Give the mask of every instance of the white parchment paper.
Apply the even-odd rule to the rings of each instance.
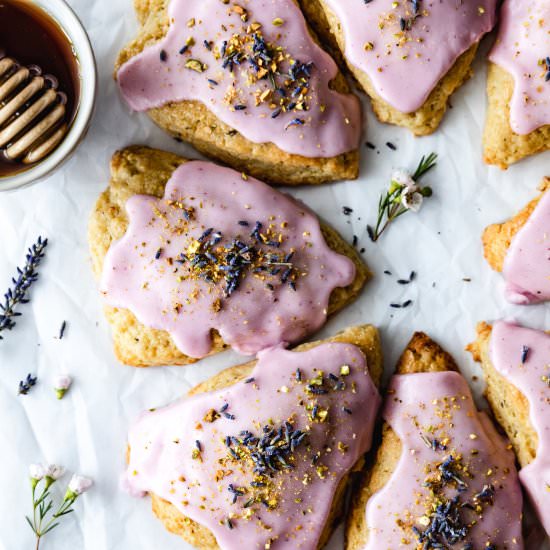
[[[40,234],[51,240],[30,304],[22,307],[16,329],[0,343],[0,550],[33,549],[33,536],[23,517],[31,508],[27,469],[32,462],[55,462],[95,479],[95,487],[76,503],[76,512],[43,540],[44,550],[97,550],[184,549],[189,547],[177,537],[168,533],[151,513],[149,499],[134,499],[119,490],[128,424],[143,410],[171,402],[204,378],[243,359],[230,352],[189,367],[171,367],[140,370],[119,365],[113,356],[109,331],[91,272],[86,236],[88,216],[97,197],[107,184],[109,159],[115,149],[137,143],[164,148],[198,159],[196,151],[169,138],[143,115],[131,115],[119,99],[111,74],[118,49],[135,34],[136,26],[131,0],[69,0],[88,29],[96,52],[100,77],[97,110],[91,130],[75,156],[49,180],[15,194],[0,194],[0,291],[6,290],[16,266],[23,263],[25,250]],[[479,236],[487,224],[507,219],[532,198],[543,175],[550,175],[550,153],[533,157],[505,171],[486,167],[481,161],[481,139],[485,110],[485,69],[483,59],[489,45],[486,41],[476,64],[476,76],[452,98],[452,108],[434,137],[414,139],[407,131],[377,123],[366,105],[367,139],[378,146],[375,152],[363,147],[360,181],[289,191],[306,202],[350,240],[356,235],[376,276],[356,303],[330,321],[320,336],[329,335],[349,325],[370,322],[381,328],[388,375],[414,330],[425,330],[453,354],[480,397],[483,383],[473,377],[481,373],[463,349],[473,339],[476,322],[512,316],[532,327],[550,328],[549,306],[515,307],[503,302],[501,275],[492,272],[483,259]],[[408,214],[396,222],[376,246],[369,242],[365,224],[374,222],[379,194],[386,187],[393,167],[414,168],[421,155],[433,151],[441,155],[438,167],[428,178],[436,193],[418,215]],[[76,380],[63,402],[56,401],[51,384],[59,372],[69,372]],[[37,374],[39,382],[30,395],[17,397],[18,382],[29,373]],[[415,270],[418,278],[409,286],[398,286],[397,280]],[[527,548],[542,549],[541,538],[535,529]],[[413,299],[411,308],[392,310],[388,304]],[[64,340],[57,339],[62,320],[68,321]],[[341,532],[329,548],[342,549]],[[342,215],[342,205],[354,208],[351,216]],[[390,141],[398,147],[394,152],[384,144]]]

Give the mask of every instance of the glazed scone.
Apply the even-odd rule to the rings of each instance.
[[[550,300],[550,285],[548,274],[550,258],[548,254],[550,229],[550,178],[545,178],[539,188],[541,194],[526,205],[521,211],[508,221],[487,227],[482,238],[485,258],[495,271],[502,272],[506,281],[506,296],[509,301],[516,304],[530,304]]]
[[[550,51],[550,7],[545,0],[526,2],[519,0],[506,0],[502,6],[499,34],[495,45],[490,55],[487,86],[488,108],[484,136],[484,158],[487,163],[496,165],[503,169],[525,157],[550,149]]]
[[[522,327],[513,323],[499,321],[492,326],[486,323],[480,323],[477,328],[477,340],[466,348],[472,353],[474,359],[481,363],[487,384],[486,395],[494,415],[509,437],[519,462],[522,467],[519,476],[547,533],[550,533],[550,515],[548,511],[550,503],[550,464],[549,460],[550,432],[550,337],[547,333]]]
[[[366,468],[353,498],[346,531],[346,550],[377,550],[388,548],[493,548],[522,549],[521,525],[522,499],[513,457],[487,417],[477,411],[467,384],[452,358],[425,334],[416,332],[398,363],[397,374],[391,381],[383,410],[384,424],[381,444],[373,465]]]
[[[356,2],[352,0],[299,0],[302,8],[315,30],[330,46],[331,51],[338,50],[357,81],[371,99],[372,107],[380,121],[408,128],[417,136],[432,134],[437,129],[444,115],[450,97],[472,74],[472,63],[482,36],[494,27],[496,2],[492,0],[473,3],[395,2],[388,0],[373,2]],[[453,32],[453,40],[448,39]]]
[[[244,548],[321,548],[328,540],[340,515],[349,474],[363,464],[363,455],[370,448],[373,429],[380,400],[376,387],[382,373],[382,360],[378,331],[366,325],[347,329],[331,339],[303,345],[290,352],[279,348],[261,352],[258,361],[225,370],[192,390],[191,397],[142,417],[131,430],[129,437],[127,486],[135,494],[151,494],[154,513],[168,529],[201,550]],[[274,458],[266,459],[267,441],[275,447],[267,456],[284,458],[274,465]],[[282,435],[275,444],[271,440],[280,431]],[[293,442],[288,450],[288,439]]]
[[[138,195],[148,195],[151,199],[163,197],[167,183],[187,160],[173,154],[144,147],[130,147],[114,154],[111,165],[111,180],[108,188],[100,197],[92,214],[89,229],[89,240],[94,272],[99,280],[105,270],[105,261],[110,249],[128,233],[129,219],[125,208],[127,201]],[[138,317],[126,307],[113,307],[108,305],[105,310],[113,333],[115,352],[119,360],[127,365],[140,366],[165,365],[171,364],[182,365],[194,362],[197,358],[183,353],[167,330],[159,330],[164,321],[147,325],[138,321]],[[332,314],[340,310],[357,297],[370,275],[368,270],[353,247],[345,243],[332,228],[322,225],[322,239],[328,246],[324,253],[337,260],[338,272],[330,272],[330,266],[316,265],[313,270],[323,269],[322,288],[317,289],[321,301],[326,288],[325,283],[345,280],[344,288],[334,287],[325,311],[321,302],[308,306],[319,315]],[[215,170],[215,183],[232,178],[225,189],[219,186],[211,192],[216,195],[232,197],[230,186],[246,185],[251,193],[257,187],[272,200],[281,201],[277,209],[283,212],[300,207],[300,224],[311,218],[311,213],[301,204],[290,202],[286,196],[251,179],[245,180],[230,170],[203,163],[188,163],[201,169],[204,164],[206,171]],[[241,228],[246,231],[246,239],[255,228],[256,218],[252,218],[258,210],[258,205],[246,205],[254,208],[246,209],[238,221],[250,220],[250,226]],[[220,352],[227,346],[216,329],[209,334],[202,333],[207,340],[211,334],[210,353]],[[159,248],[167,249],[159,255],[159,261],[168,262],[168,247],[158,243],[149,252],[151,259],[156,257]],[[296,299],[309,287],[302,284],[292,273],[286,283],[296,285]],[[267,313],[271,311],[271,294],[258,296],[264,303]],[[205,187],[207,178],[200,175],[190,178]],[[193,341],[199,342],[200,325],[193,327]],[[126,284],[132,275],[142,273],[141,269],[124,276],[122,282]],[[275,296],[284,296],[276,280]],[[312,243],[321,236],[311,234]],[[148,287],[153,282],[147,281],[140,286]],[[293,330],[302,331],[305,327],[295,326]],[[288,311],[298,312],[292,304]],[[258,349],[245,350],[254,354]],[[288,225],[289,219],[280,223]],[[143,239],[138,239],[141,249]],[[297,259],[303,252],[297,251]]]
[[[133,110],[148,112],[154,122],[177,138],[187,141],[204,154],[270,183],[284,185],[311,184],[358,178],[359,150],[362,127],[362,115],[359,100],[350,93],[349,87],[332,59],[316,43],[295,0],[284,0],[275,4],[267,0],[250,0],[244,6],[233,0],[222,2],[218,0],[136,0],[135,7],[140,24],[139,36],[121,51],[116,66],[116,76],[122,96]]]

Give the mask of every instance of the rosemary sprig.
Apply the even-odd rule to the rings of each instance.
[[[409,211],[418,212],[422,204],[424,198],[429,198],[432,194],[432,188],[427,186],[421,188],[418,184],[423,177],[437,165],[437,154],[432,153],[427,156],[422,157],[415,171],[412,175],[402,171],[397,171],[393,174],[390,186],[387,192],[381,195],[378,204],[378,213],[377,222],[375,227],[367,226],[369,236],[373,242],[376,242],[388,227],[392,221]]]
[[[12,330],[16,324],[15,318],[21,316],[20,312],[15,311],[17,304],[24,304],[29,302],[28,296],[28,292],[32,284],[37,280],[38,276],[37,269],[44,256],[44,251],[48,244],[48,240],[39,236],[37,242],[30,247],[26,256],[26,263],[23,269],[17,267],[17,276],[12,279],[13,287],[8,289],[4,296],[4,303],[0,305],[0,340],[4,339],[1,334],[3,331]]]

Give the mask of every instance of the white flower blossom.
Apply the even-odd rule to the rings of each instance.
[[[72,493],[74,496],[78,496],[90,489],[94,482],[90,479],[76,474],[71,478],[68,488],[68,492]]]
[[[29,473],[32,480],[38,481],[42,480],[47,474],[47,468],[41,464],[32,464],[29,468]]]
[[[70,387],[72,383],[72,379],[69,375],[61,374],[56,378],[54,386],[55,391],[58,399],[62,399]]]
[[[46,469],[46,477],[48,477],[55,481],[59,479],[63,476],[65,472],[65,468],[61,466],[53,464],[50,464]]]
[[[415,192],[405,191],[402,195],[401,200],[402,204],[406,209],[416,213],[419,211],[423,203],[423,196],[420,192]]]
[[[396,169],[392,174],[391,181],[405,187],[408,190],[417,191],[417,185],[412,176],[409,172],[403,169]]]

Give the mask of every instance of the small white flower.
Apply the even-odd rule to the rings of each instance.
[[[403,186],[409,190],[416,191],[417,189],[417,185],[409,172],[403,169],[396,169],[392,174],[391,181]]]
[[[32,480],[38,481],[42,480],[47,474],[47,468],[41,464],[32,464],[29,468],[29,473]]]
[[[55,391],[58,399],[62,399],[70,387],[72,383],[72,379],[69,375],[61,374],[56,378],[54,386]]]
[[[415,192],[405,191],[402,195],[401,200],[404,207],[409,210],[413,212],[418,212],[423,204],[423,197],[421,193]]]
[[[59,479],[64,475],[65,471],[65,469],[61,466],[53,464],[52,464],[47,467],[46,472],[46,477],[48,477],[55,481]]]
[[[88,490],[92,487],[93,483],[91,479],[75,474],[71,479],[68,488],[68,492],[70,492],[76,496],[80,495]]]

